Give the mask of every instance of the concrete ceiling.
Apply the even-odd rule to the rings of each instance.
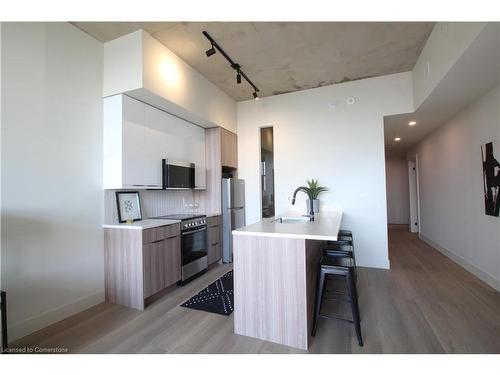
[[[366,22],[352,23],[330,22],[123,22],[73,22],[76,26],[102,42],[106,42],[140,29],[144,29],[234,99],[240,101],[252,98],[252,88],[244,81],[237,86],[234,72],[219,52],[208,59],[204,53],[211,46],[201,32],[205,29],[242,68],[259,89],[262,97],[381,75],[408,71],[412,69],[434,25],[430,22],[386,22],[372,23]]]
[[[478,36],[417,110],[413,113],[388,116],[384,118],[385,142],[385,148],[389,155],[403,155],[417,143],[449,120],[459,112],[500,83],[500,45],[499,41],[500,31],[500,24],[490,23]],[[417,121],[416,125],[412,127],[408,125],[410,121]],[[401,141],[395,142],[394,137],[400,137]]]

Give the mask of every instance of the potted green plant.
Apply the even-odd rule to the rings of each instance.
[[[308,187],[306,192],[309,198],[309,199],[306,200],[306,206],[309,210],[310,204],[309,200],[313,200],[313,209],[315,213],[319,213],[319,200],[318,198],[319,194],[328,190],[326,187],[321,186],[318,184],[318,180],[312,179],[310,180],[306,180]]]
[[[320,193],[328,190],[327,188],[322,186],[318,185],[318,180],[310,179],[312,180],[306,180],[308,187],[301,186],[295,190],[292,201],[293,205],[295,202],[295,196],[298,191],[302,191],[307,194],[308,198],[306,201],[307,212],[310,212],[310,202],[312,199],[313,205],[313,213],[319,212],[319,202],[318,197]]]

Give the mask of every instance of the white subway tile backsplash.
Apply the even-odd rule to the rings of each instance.
[[[205,213],[203,199],[204,191],[180,190],[182,191],[166,190],[141,190],[139,192],[141,203],[142,217],[147,218],[170,214],[189,213]],[[104,222],[107,224],[113,224],[118,223],[118,219],[115,190],[104,190]]]

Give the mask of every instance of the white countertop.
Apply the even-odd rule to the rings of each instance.
[[[131,224],[124,223],[112,224],[104,224],[103,228],[128,229],[135,229],[142,230],[167,225],[179,223],[181,222],[180,220],[160,219],[156,219],[150,218],[152,219],[145,219],[138,221],[136,221]],[[221,215],[221,213],[212,213],[210,214],[206,214],[207,218]],[[197,215],[196,213],[192,215]]]
[[[123,223],[117,224],[104,224],[102,228],[128,229],[134,229],[141,230],[148,229],[161,226],[169,225],[178,223],[182,222],[180,220],[158,219],[144,219],[142,220],[133,222],[132,224]]]
[[[233,235],[265,236],[270,237],[295,238],[300,239],[323,240],[336,241],[338,232],[342,221],[342,211],[332,211],[319,213],[315,215],[315,222],[308,221],[293,223],[280,223],[277,219],[281,217],[296,217],[301,215],[294,213],[290,213],[276,216],[232,231]]]

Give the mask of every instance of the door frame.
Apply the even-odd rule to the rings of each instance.
[[[420,203],[419,181],[418,166],[418,155],[415,155],[415,161],[409,160],[407,161],[408,167],[409,191],[409,198],[410,216],[409,220],[410,223],[409,228],[410,232],[417,233],[420,235],[421,228]]]
[[[263,220],[262,203],[263,196],[262,193],[262,175],[261,152],[262,148],[261,133],[262,129],[267,128],[273,128],[273,163],[275,168],[276,163],[275,156],[275,125],[262,125],[257,128],[258,134],[258,179],[259,203],[259,207],[260,219]],[[273,174],[274,199],[274,203],[275,215],[276,213],[276,184],[275,177]]]

